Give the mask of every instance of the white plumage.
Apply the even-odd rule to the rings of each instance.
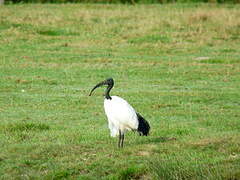
[[[111,134],[112,137],[117,137],[115,136],[119,135],[119,129],[123,134],[128,130],[137,130],[139,122],[138,121],[136,113],[132,106],[126,101],[123,99],[117,96],[111,96],[112,99],[105,99],[104,102],[104,109],[108,119],[109,127]]]
[[[139,132],[139,135],[142,135],[147,136],[149,133],[150,127],[147,121],[138,113],[134,110],[134,109],[128,102],[121,98],[117,96],[110,96],[109,93],[112,88],[114,84],[113,78],[109,78],[97,84],[91,91],[89,95],[93,94],[92,93],[95,89],[104,85],[108,85],[105,92],[104,107],[105,112],[108,119],[108,124],[110,131],[110,135],[113,137],[119,136],[118,147],[123,147],[124,135],[126,131],[131,130],[135,130]]]

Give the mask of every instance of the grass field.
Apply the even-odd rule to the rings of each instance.
[[[163,179],[169,180],[173,179],[236,180],[240,179],[240,35],[240,5],[189,4],[155,5],[138,5],[134,6],[120,5],[76,5],[72,4],[56,5],[25,4],[0,6],[0,179]],[[108,77],[113,77],[116,83],[111,95],[119,95],[125,99],[150,122],[152,129],[149,137],[141,137],[131,132],[127,133],[124,149],[117,149],[117,140],[110,137],[103,109],[103,89],[98,89],[92,97],[87,96],[93,86]]]

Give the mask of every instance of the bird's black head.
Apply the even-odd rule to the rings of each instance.
[[[105,80],[106,85],[113,86],[114,85],[114,81],[113,78],[109,78]]]
[[[111,99],[111,98],[109,94],[110,91],[114,84],[114,82],[113,78],[109,78],[97,84],[91,91],[89,95],[90,97],[92,93],[96,88],[106,85],[107,85],[107,90],[106,88],[105,96],[107,99]]]

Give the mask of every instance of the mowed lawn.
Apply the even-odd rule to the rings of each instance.
[[[49,4],[21,4],[0,6],[0,179],[161,179],[166,180],[185,179],[240,180],[240,27],[240,5],[190,4],[141,5],[59,4],[55,5]],[[97,89],[93,96],[88,96],[93,85],[109,77],[114,77],[115,85],[111,93],[125,99],[151,123],[150,137],[140,137],[137,133],[127,132],[125,140],[125,148],[117,149],[118,138],[111,138],[103,108],[103,98],[104,88]]]

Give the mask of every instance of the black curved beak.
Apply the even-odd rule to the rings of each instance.
[[[92,94],[92,93],[95,89],[104,85],[107,85],[107,82],[105,81],[101,81],[103,82],[98,83],[91,91],[89,95],[90,97]]]

